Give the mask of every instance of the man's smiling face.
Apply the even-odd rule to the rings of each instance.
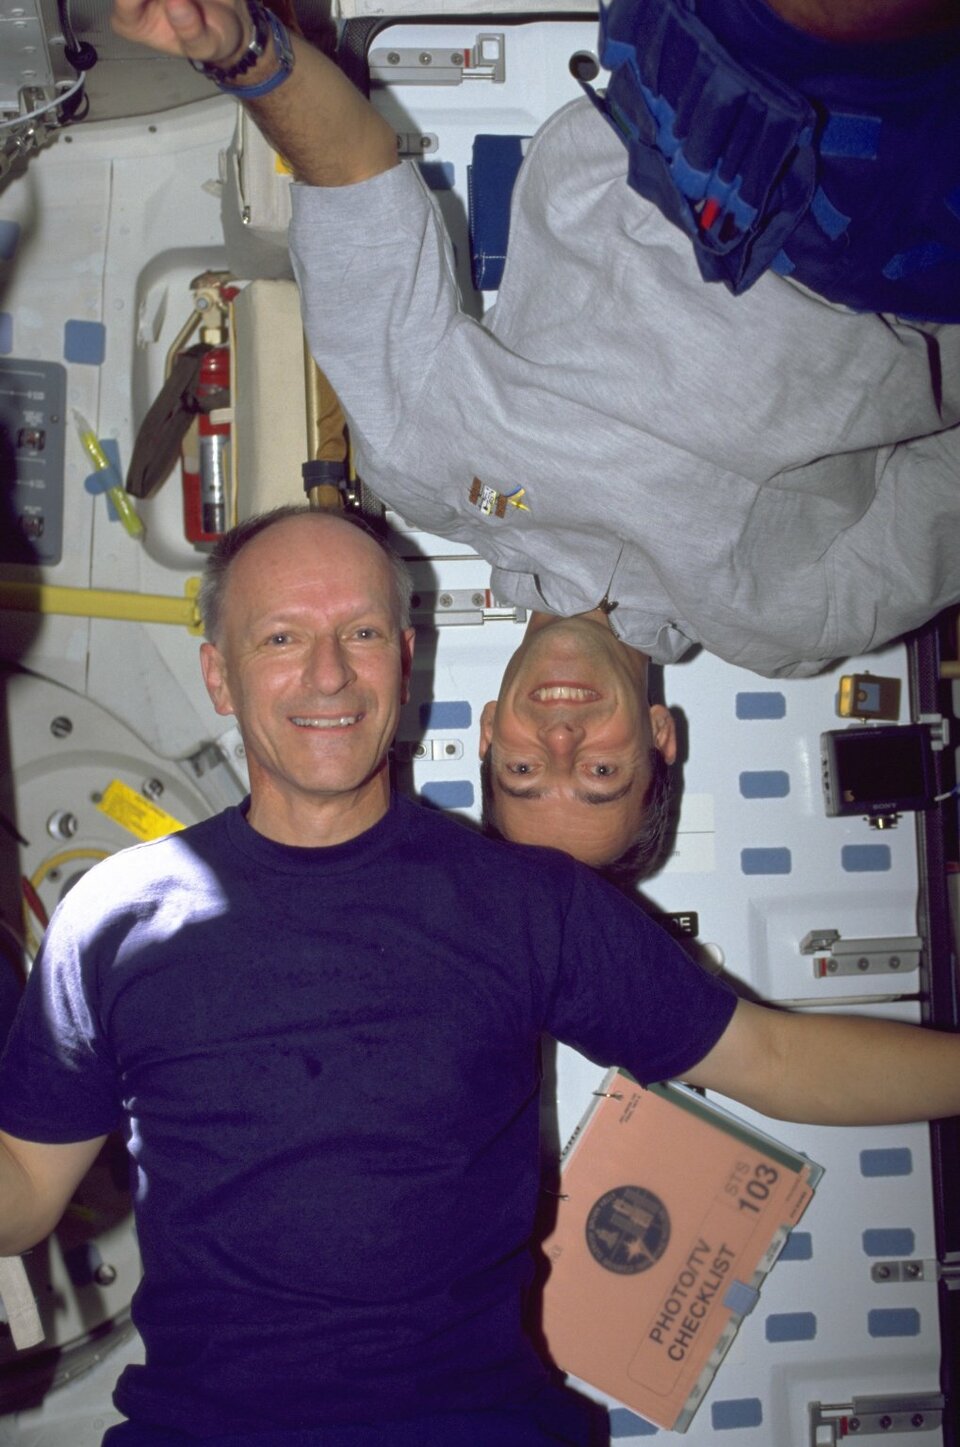
[[[385,761],[407,690],[414,632],[401,629],[391,568],[379,545],[352,524],[319,514],[289,518],[270,527],[250,541],[230,565],[217,639],[201,649],[205,680],[217,712],[235,714],[244,739],[251,784],[251,824],[263,834],[289,842],[310,842],[310,820],[341,815],[354,833],[380,816],[390,793]]]
[[[487,703],[481,718],[481,757],[489,752],[495,826],[511,841],[557,847],[593,866],[606,865],[625,851],[639,830],[651,775],[650,750],[657,747],[670,764],[677,753],[673,722],[666,708],[647,704],[647,657],[619,642],[602,615],[592,614],[566,619],[534,614],[522,644],[508,664],[496,703]]]

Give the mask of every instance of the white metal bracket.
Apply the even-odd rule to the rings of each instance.
[[[841,975],[884,974],[903,974],[918,970],[921,962],[922,940],[917,936],[842,940],[840,932],[833,929],[811,930],[800,942],[800,954],[812,956],[814,978],[820,979]]]
[[[932,1259],[911,1258],[907,1259],[876,1261],[871,1266],[871,1280],[883,1284],[895,1284],[941,1281],[949,1291],[960,1289],[960,1252],[946,1253],[943,1262]]]
[[[861,1435],[880,1434],[887,1436],[925,1433],[938,1430],[942,1423],[945,1400],[941,1394],[928,1393],[912,1396],[868,1397],[853,1397],[848,1404],[824,1404],[816,1402],[810,1404],[810,1447],[835,1447],[838,1442]]]
[[[437,86],[455,86],[469,80],[481,80],[500,84],[505,80],[505,37],[503,33],[478,33],[472,46],[463,48],[437,47],[382,47],[371,50],[369,57],[369,70],[371,81],[386,85],[409,84]]]
[[[436,592],[415,592],[411,600],[411,615],[414,623],[423,626],[480,625],[486,622],[504,621],[521,623],[526,621],[526,609],[498,602],[489,589],[455,589]]]
[[[393,751],[398,762],[406,763],[415,760],[423,760],[437,762],[456,762],[463,758],[463,745],[460,740],[448,738],[414,740],[396,740]]]

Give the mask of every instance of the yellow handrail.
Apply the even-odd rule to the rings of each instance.
[[[196,600],[200,579],[192,576],[185,582],[183,598],[103,589],[87,589],[28,582],[0,581],[0,610],[6,610],[85,617],[109,618],[127,621],[184,625],[191,634],[202,635],[202,626]]]

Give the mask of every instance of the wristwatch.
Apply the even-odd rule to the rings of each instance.
[[[294,58],[289,35],[285,27],[275,14],[267,9],[256,0],[245,0],[253,28],[253,34],[244,52],[234,64],[226,68],[210,62],[191,60],[191,65],[214,82],[221,89],[229,93],[234,93],[241,99],[253,99],[266,94],[282,83],[292,71]],[[261,83],[249,86],[238,85],[234,82],[252,69],[264,54],[272,35],[279,68],[276,73]]]

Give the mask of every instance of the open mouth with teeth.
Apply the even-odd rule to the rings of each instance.
[[[290,719],[296,727],[319,730],[345,728],[359,723],[364,715],[356,714],[336,717],[301,717],[295,716]]]
[[[594,701],[600,697],[596,690],[579,685],[561,684],[541,685],[530,693],[530,698],[535,701],[544,703],[559,702],[585,703]]]

